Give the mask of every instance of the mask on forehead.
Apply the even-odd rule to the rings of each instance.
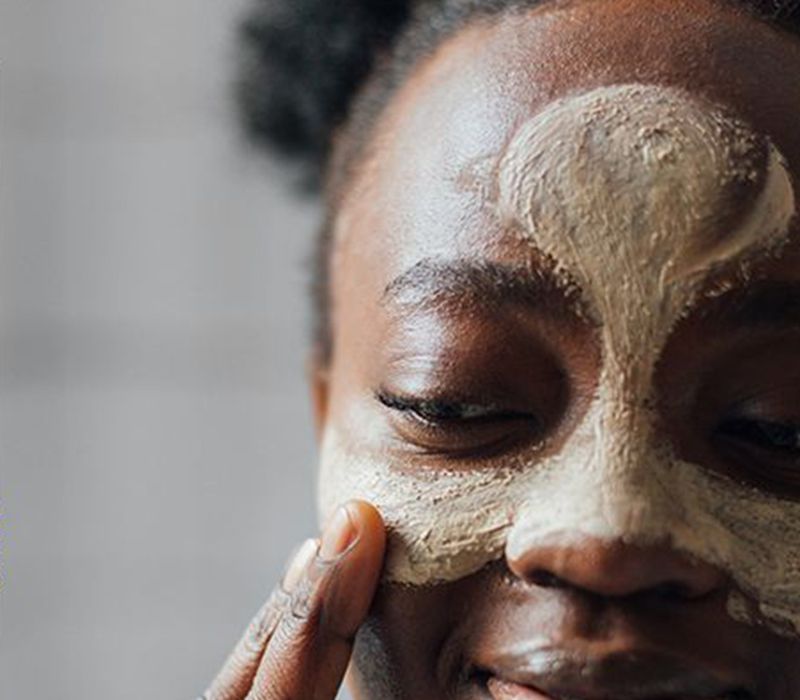
[[[320,517],[348,498],[365,498],[380,507],[392,535],[386,579],[414,585],[459,579],[508,554],[514,557],[535,546],[578,543],[587,537],[640,545],[664,543],[724,569],[778,630],[800,635],[800,505],[739,484],[677,459],[656,429],[653,378],[656,363],[676,322],[692,305],[711,272],[728,263],[743,263],[784,243],[795,211],[794,189],[783,159],[771,142],[723,110],[671,87],[631,85],[604,88],[555,102],[521,126],[496,163],[494,190],[498,216],[521,233],[580,289],[598,327],[603,359],[596,395],[582,419],[556,456],[517,458],[500,469],[461,471],[436,468],[408,473],[382,455],[364,453],[357,441],[329,426],[323,438],[319,484]],[[729,609],[740,618],[746,616],[742,597],[732,597]]]

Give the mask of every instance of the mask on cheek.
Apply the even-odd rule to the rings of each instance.
[[[710,273],[724,264],[744,262],[784,244],[796,208],[792,182],[782,157],[770,141],[724,111],[675,88],[631,85],[602,88],[555,102],[521,126],[495,165],[496,214],[552,260],[567,280],[579,287],[599,329],[603,361],[595,398],[559,453],[546,458],[516,457],[501,467],[483,470],[403,469],[385,457],[359,451],[357,435],[350,438],[329,424],[322,443],[318,506],[322,518],[348,498],[364,498],[379,507],[391,532],[386,579],[419,585],[462,578],[505,555],[516,556],[535,546],[576,543],[587,537],[642,545],[665,543],[725,570],[777,630],[800,635],[800,505],[736,483],[676,458],[655,428],[653,377],[656,363],[677,320],[691,308]],[[746,617],[741,597],[732,597],[728,609],[740,619]]]

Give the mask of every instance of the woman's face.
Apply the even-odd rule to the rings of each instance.
[[[337,210],[332,268],[333,357],[314,380],[322,434],[321,513],[350,497],[365,497],[380,508],[391,530],[386,582],[357,641],[354,680],[361,698],[616,698],[649,698],[800,698],[800,356],[800,248],[794,183],[800,181],[800,41],[717,3],[682,0],[589,0],[559,3],[463,29],[420,65],[389,105]]]

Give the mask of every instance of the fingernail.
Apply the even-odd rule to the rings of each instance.
[[[337,511],[323,532],[319,555],[319,559],[325,562],[331,562],[342,557],[355,546],[359,536],[359,532],[347,506],[342,506]]]
[[[292,592],[297,586],[302,579],[306,570],[317,553],[319,546],[317,540],[313,539],[308,539],[301,545],[292,557],[282,580],[282,588],[287,592]]]

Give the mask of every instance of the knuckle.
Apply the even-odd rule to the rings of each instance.
[[[276,628],[270,644],[270,653],[285,659],[293,659],[305,657],[315,639],[315,627],[314,622],[316,616],[312,614],[305,617],[299,617],[292,614],[284,617]]]
[[[290,617],[302,622],[310,618],[315,608],[317,584],[307,577],[300,582],[293,592],[290,598],[287,618]]]
[[[291,606],[291,598],[279,585],[273,591],[265,604],[251,622],[244,636],[243,644],[245,652],[260,653],[274,632],[285,612]]]

